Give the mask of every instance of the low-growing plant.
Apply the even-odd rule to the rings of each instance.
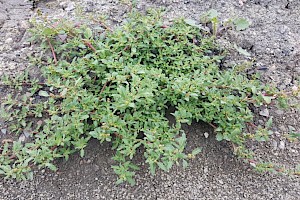
[[[34,79],[30,77],[12,80],[4,78],[2,82],[5,87],[21,87],[21,94],[16,96],[10,95],[1,107],[1,112],[10,127],[10,131],[19,134],[28,133],[32,140],[28,142],[3,140],[0,152],[0,175],[19,179],[32,178],[32,169],[35,165],[39,168],[45,167],[56,170],[53,160],[63,157],[68,160],[70,154],[79,151],[82,157],[89,140],[95,138],[102,142],[111,142],[116,153],[113,159],[118,163],[112,167],[119,177],[117,184],[126,181],[134,185],[134,173],[138,168],[132,161],[139,148],[143,148],[145,160],[152,174],[159,168],[168,172],[174,164],[187,166],[188,160],[200,152],[201,148],[185,153],[186,135],[181,127],[183,123],[191,124],[193,120],[209,123],[215,129],[217,141],[226,140],[234,144],[235,152],[243,158],[251,159],[252,155],[244,144],[249,138],[265,142],[271,133],[270,128],[271,118],[265,127],[257,127],[252,123],[253,115],[249,105],[259,106],[273,102],[281,95],[255,79],[251,79],[234,69],[220,70],[220,64],[224,55],[216,43],[212,35],[195,26],[191,26],[182,19],[176,20],[170,25],[165,25],[159,11],[151,10],[146,16],[133,11],[125,24],[113,31],[105,26],[103,31],[95,30],[83,24],[62,20],[39,23],[33,21],[32,40],[41,42],[44,58],[36,59],[41,66],[42,77]],[[168,107],[174,107],[175,124],[171,124],[166,117]]]

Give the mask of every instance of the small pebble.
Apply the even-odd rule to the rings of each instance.
[[[1,129],[2,134],[6,135],[5,134],[7,133],[7,129]]]
[[[75,5],[74,2],[69,2],[71,3],[68,3],[67,7],[64,9],[67,11],[71,11],[75,9]]]
[[[207,174],[208,172],[208,167],[204,167],[204,174]]]
[[[278,145],[277,141],[274,140],[272,143],[272,145],[275,151],[277,149]]]
[[[28,138],[30,136],[30,132],[28,130],[24,130],[23,133],[26,138]]]
[[[26,138],[24,134],[22,134],[19,138],[18,140],[21,142],[25,142]]]
[[[291,131],[295,131],[296,129],[292,126],[288,125],[288,130]]]
[[[204,134],[205,138],[208,138],[209,136],[209,135],[206,131]]]
[[[269,117],[269,111],[266,107],[265,109],[262,109],[259,113],[260,115],[265,117]]]
[[[11,38],[9,38],[5,40],[6,45],[7,44],[9,44],[13,43],[13,39]]]
[[[292,90],[295,91],[299,90],[298,89],[298,87],[294,85],[293,87],[292,85]]]
[[[278,145],[279,149],[284,150],[285,148],[285,142],[284,141],[280,141],[279,146]]]
[[[86,162],[88,164],[92,162],[89,158]]]

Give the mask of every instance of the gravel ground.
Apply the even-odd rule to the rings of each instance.
[[[203,124],[195,124],[185,128],[188,138],[187,151],[199,146],[203,147],[203,153],[190,163],[190,167],[185,170],[176,167],[169,173],[158,172],[156,176],[151,176],[143,163],[143,159],[140,155],[134,160],[141,168],[137,175],[137,184],[133,187],[126,185],[115,186],[116,176],[110,167],[113,162],[110,158],[113,154],[108,144],[101,145],[96,141],[92,141],[87,148],[87,157],[81,158],[77,155],[72,156],[68,162],[61,160],[57,161],[58,172],[39,171],[33,181],[27,182],[19,182],[0,179],[0,199],[6,200],[25,199],[159,199],[253,199],[296,200],[300,199],[300,177],[256,173],[234,156],[230,145],[224,142],[216,142],[211,129]],[[265,82],[273,83],[280,89],[291,89],[299,79],[300,73],[300,1],[296,0],[151,0],[139,0],[137,6],[141,11],[149,7],[166,7],[166,18],[170,19],[182,16],[198,20],[201,13],[213,8],[219,11],[221,20],[236,16],[245,17],[253,23],[248,30],[239,33],[230,31],[219,41],[226,45],[236,43],[248,51],[256,61],[254,68],[267,68],[263,71],[262,78]],[[32,4],[21,0],[0,0],[0,75],[17,73],[28,67],[28,56],[38,53],[27,41],[29,24],[28,19],[34,14]],[[267,120],[270,115],[274,117],[274,133],[270,141],[262,144],[252,143],[251,147],[262,160],[270,161],[290,167],[295,167],[300,161],[300,145],[296,142],[290,142],[283,136],[291,130],[300,131],[300,115],[298,111],[291,109],[283,111],[272,107],[258,109],[256,123],[260,124]],[[61,1],[40,1],[36,7],[53,18],[66,17],[73,17],[76,5],[82,6],[84,12],[88,14],[99,13],[109,16],[111,26],[121,23],[129,8],[115,0],[83,0]],[[226,62],[230,65],[238,63],[246,59],[232,50],[231,55]],[[1,128],[2,124],[0,119],[0,139],[6,137]],[[4,95],[4,91],[0,88],[0,102]],[[208,138],[204,137],[205,132],[209,134]]]

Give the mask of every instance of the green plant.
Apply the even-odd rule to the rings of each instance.
[[[32,169],[35,165],[41,168],[46,167],[56,170],[53,160],[60,157],[67,159],[74,152],[79,151],[81,156],[84,156],[84,150],[90,138],[95,138],[102,142],[111,142],[116,153],[113,158],[117,163],[113,168],[119,177],[118,183],[125,181],[134,184],[134,171],[139,168],[131,162],[138,148],[144,148],[145,162],[149,164],[150,171],[154,174],[157,168],[169,171],[174,164],[187,166],[187,160],[195,157],[202,149],[198,148],[189,153],[185,153],[186,136],[180,125],[184,123],[191,124],[192,120],[203,121],[215,128],[217,141],[225,140],[233,142],[237,155],[249,159],[253,156],[245,147],[246,139],[267,140],[270,133],[269,128],[271,120],[267,123],[267,127],[259,127],[246,131],[250,127],[256,126],[252,124],[253,115],[248,105],[260,106],[276,100],[278,93],[261,84],[259,80],[251,79],[233,69],[220,70],[219,64],[224,56],[212,36],[198,27],[187,24],[182,18],[168,26],[164,25],[159,11],[152,10],[145,16],[133,11],[127,23],[114,31],[105,26],[106,30],[98,32],[83,24],[62,20],[54,22],[46,20],[42,23],[33,22],[32,40],[41,42],[42,52],[51,52],[52,57],[37,59],[44,76],[36,79],[29,77],[12,80],[4,79],[4,87],[20,87],[22,95],[8,96],[1,108],[1,112],[10,126],[10,130],[17,133],[28,132],[33,140],[28,143],[4,141],[0,150],[0,174],[17,179],[32,178]],[[175,108],[174,116],[177,121],[171,126],[166,116],[166,111],[170,106]]]

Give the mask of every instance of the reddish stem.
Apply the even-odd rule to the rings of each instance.
[[[93,46],[90,42],[86,41],[83,43],[95,52],[96,52],[95,46],[94,48]]]
[[[52,54],[54,59],[55,64],[57,64],[58,61],[57,60],[55,52],[53,47],[48,37],[47,39],[48,43],[51,49]]]
[[[218,127],[212,124],[213,123],[208,123],[209,125],[215,129]]]
[[[111,81],[107,81],[103,86],[100,92],[101,95],[107,86],[107,84]]]

